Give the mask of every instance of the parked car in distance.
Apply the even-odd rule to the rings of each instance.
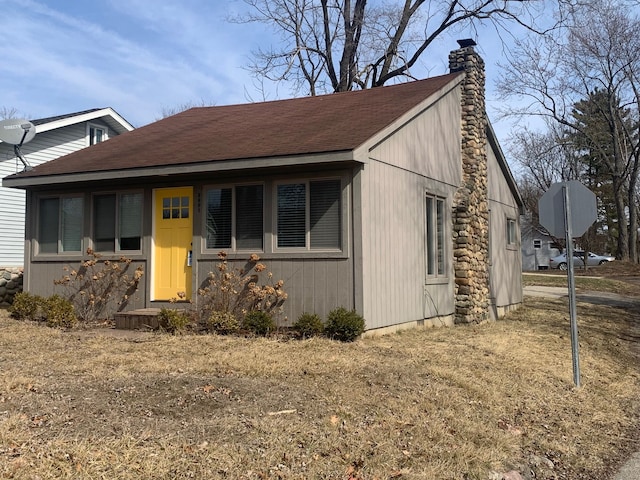
[[[587,266],[597,266],[609,262],[614,261],[616,257],[609,256],[597,255],[591,252],[587,252]],[[551,257],[549,262],[550,268],[556,268],[562,270],[567,270],[568,266],[567,264],[566,253],[564,253],[552,258]],[[585,252],[580,250],[573,251],[573,261],[574,267],[584,267],[584,258]]]

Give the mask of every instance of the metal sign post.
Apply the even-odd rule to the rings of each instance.
[[[565,228],[567,271],[569,300],[570,320],[571,339],[573,374],[573,378],[575,386],[580,388],[579,340],[578,337],[578,330],[576,314],[576,305],[575,284],[573,255],[571,211],[571,203],[569,200],[569,188],[565,183],[562,187],[564,202]]]
[[[579,344],[576,314],[576,301],[574,275],[573,250],[573,236],[582,236],[595,221],[597,217],[597,200],[594,194],[578,181],[572,181],[552,184],[549,189],[538,201],[540,222],[551,234],[557,237],[565,236],[566,242],[566,253],[568,272],[568,284],[572,357],[573,367],[573,379],[576,386],[580,388]],[[572,213],[572,206],[578,208]]]

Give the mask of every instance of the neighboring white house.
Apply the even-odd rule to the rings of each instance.
[[[125,132],[133,130],[133,126],[111,108],[98,108],[89,110],[30,121],[36,126],[36,136],[32,141],[22,146],[21,150],[28,163],[33,167],[100,142]],[[24,255],[25,194],[23,190],[0,187],[0,267],[14,267],[23,265]],[[22,171],[24,166],[15,154],[13,146],[0,141],[0,178]]]
[[[549,268],[549,259],[562,253],[562,247],[556,243],[554,239],[545,231],[540,226],[533,223],[530,215],[521,215],[521,239],[522,267],[523,271],[545,270]]]

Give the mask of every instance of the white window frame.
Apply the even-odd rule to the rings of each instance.
[[[144,201],[144,192],[140,190],[134,190],[130,191],[119,191],[97,192],[92,195],[91,202],[91,244],[96,252],[107,254],[112,253],[121,253],[134,254],[142,252],[143,237]],[[95,239],[95,197],[114,195],[116,199],[115,208],[114,250],[98,250]],[[121,198],[125,195],[140,195],[142,201],[139,221],[140,239],[140,248],[135,250],[121,249],[121,226],[120,222],[121,216],[121,212],[120,208],[121,202]]]
[[[536,249],[541,249],[542,247],[542,240],[540,239],[533,239],[533,248]]]
[[[90,123],[88,123],[86,129],[87,146],[91,146],[105,141],[109,138],[108,135],[108,128],[102,125]],[[96,131],[102,131],[102,137],[100,141],[96,141]]]
[[[273,183],[272,200],[272,212],[273,238],[272,248],[274,253],[285,252],[301,252],[318,253],[323,252],[332,253],[345,251],[345,224],[346,220],[344,211],[345,205],[344,189],[345,185],[343,178],[340,176],[330,176],[328,177],[304,178],[296,178],[283,180],[279,180]],[[328,247],[311,247],[311,227],[310,223],[311,215],[311,183],[324,181],[334,181],[339,183],[339,224],[338,228],[339,238],[339,246],[334,248]],[[278,187],[282,185],[292,185],[295,184],[305,184],[305,246],[278,246]]]
[[[506,244],[507,248],[512,249],[517,248],[518,243],[518,239],[517,228],[518,224],[516,219],[511,217],[507,217],[505,225],[506,225],[506,229],[505,233],[506,237]]]
[[[424,201],[424,210],[425,232],[424,242],[425,248],[425,274],[427,281],[431,281],[445,279],[449,278],[449,268],[450,262],[448,253],[449,249],[446,239],[450,237],[450,230],[449,211],[447,207],[447,198],[429,192],[425,192]],[[438,230],[438,220],[439,214],[441,221],[441,231]],[[431,202],[431,212],[429,212],[429,202]],[[440,211],[438,206],[441,206]]]
[[[202,243],[204,252],[217,252],[221,250],[236,252],[246,252],[257,253],[264,252],[265,246],[265,221],[266,199],[266,187],[264,183],[258,182],[251,182],[249,183],[227,184],[218,185],[218,184],[204,186],[202,193],[203,202],[202,228],[203,234]],[[249,187],[253,186],[262,186],[262,248],[237,248],[237,200],[236,193],[238,187]],[[212,190],[222,190],[224,189],[230,189],[232,193],[231,198],[231,238],[229,247],[207,247],[208,236],[207,227],[208,192]]]

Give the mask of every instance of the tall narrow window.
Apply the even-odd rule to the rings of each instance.
[[[99,252],[110,251],[115,251],[116,227],[116,194],[110,194],[108,195],[98,195],[94,197],[93,202],[94,228],[93,239],[94,249]]]
[[[508,246],[515,246],[517,242],[516,231],[516,220],[508,217],[506,225],[507,229],[506,233],[507,243]]]
[[[425,203],[426,211],[426,216],[425,220],[426,226],[426,240],[425,244],[426,256],[426,275],[432,277],[445,275],[446,269],[445,228],[445,203],[444,199],[433,196],[427,195]]]
[[[232,216],[232,188],[225,188],[223,189],[212,189],[207,192],[206,229],[206,248],[231,248]]]
[[[51,198],[43,198],[39,200],[38,240],[39,253],[50,254],[55,254],[69,252],[80,252],[82,248],[83,226],[83,197],[53,197]]]
[[[302,183],[290,184],[278,185],[277,190],[277,225],[278,247],[306,247],[306,184]]]
[[[58,229],[59,219],[59,208],[60,198],[42,198],[39,203],[39,222],[38,237],[39,253],[58,254],[58,245],[59,233]]]
[[[341,195],[340,180],[329,180],[325,181],[310,182],[310,244],[311,248],[331,248],[336,249],[341,247],[341,208],[340,201]]]
[[[141,193],[133,193],[131,194],[122,194],[120,197],[119,220],[118,224],[119,230],[119,249],[124,251],[137,250],[141,250],[142,224],[143,197]]]
[[[236,233],[235,237],[236,241],[236,249],[247,249],[262,250],[264,234],[263,231],[263,185],[248,185],[235,187],[236,201]]]

